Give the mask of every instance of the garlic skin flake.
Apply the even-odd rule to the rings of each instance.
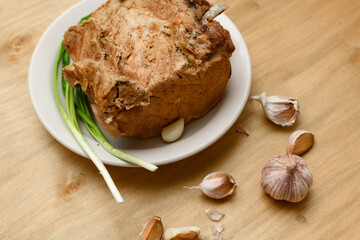
[[[308,131],[304,130],[300,130],[293,132],[289,137],[289,138],[287,146],[287,153],[290,154],[296,155],[300,155],[304,153],[310,149],[313,146],[314,142],[314,134]]]
[[[140,240],[162,240],[163,236],[163,226],[161,220],[161,218],[157,216],[154,216],[150,218],[145,222],[143,229],[140,234]]]
[[[223,232],[224,230],[224,225],[218,224],[213,224],[211,228],[212,235],[217,235]]]
[[[181,118],[167,126],[162,129],[162,137],[165,142],[173,142],[179,139],[181,136],[184,130],[184,124],[185,126],[184,119],[185,118]]]
[[[225,216],[225,214],[217,210],[211,209],[206,209],[205,211],[209,217],[212,221],[216,221],[217,222],[221,220],[221,218]]]
[[[193,240],[198,239],[201,233],[201,229],[199,227],[193,226],[186,226],[188,227],[169,228],[165,231],[164,240]]]
[[[269,160],[267,164],[263,167],[262,172],[261,186],[263,187],[264,191],[272,197],[277,200],[285,200],[291,202],[299,202],[305,198],[311,185],[312,185],[313,180],[311,172],[309,171],[305,162],[302,158],[296,155],[280,155],[282,156],[275,157]]]
[[[213,224],[215,225],[212,225],[211,230],[212,235],[206,237],[205,240],[221,240],[222,238],[222,233],[224,230],[224,225],[217,224]]]
[[[241,133],[247,136],[251,135],[250,134],[249,130],[246,128],[241,124],[240,124],[235,128],[236,132]]]
[[[251,97],[252,100],[256,100],[260,102],[262,106],[267,118],[274,123],[283,127],[288,126],[292,126],[295,122],[296,119],[299,114],[299,101],[295,98],[286,97],[282,96],[273,96],[267,97],[265,92],[259,95]]]

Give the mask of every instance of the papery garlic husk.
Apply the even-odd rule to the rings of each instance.
[[[212,225],[211,230],[212,235],[206,237],[205,240],[221,240],[222,238],[222,233],[224,230],[224,225],[217,224],[213,224],[215,225]]]
[[[241,124],[240,124],[235,128],[236,132],[237,132],[241,133],[247,136],[251,135],[250,134],[249,130],[246,128]]]
[[[154,216],[150,218],[145,222],[143,229],[140,234],[140,240],[162,240],[163,236],[163,226],[161,220],[161,218],[157,216]]]
[[[221,220],[221,218],[225,216],[225,214],[217,210],[213,209],[206,209],[205,211],[209,217],[212,221],[216,221],[217,222]]]
[[[224,225],[220,224],[213,224],[211,228],[211,231],[212,235],[217,235],[223,232],[224,230]]]
[[[198,239],[201,234],[201,230],[199,227],[193,226],[185,226],[187,227],[170,228],[166,229],[164,236],[164,240],[193,240]]]
[[[259,101],[261,103],[267,118],[274,123],[283,127],[287,126],[291,126],[294,124],[297,117],[299,113],[299,103],[297,99],[288,97],[280,96],[273,96],[267,97],[265,92],[257,96],[251,97],[251,99]]]
[[[233,194],[237,187],[234,178],[230,175],[226,173],[222,172],[215,172],[207,175],[203,180],[199,186],[194,187],[190,187],[191,188],[195,188],[199,189],[207,196],[214,199],[222,199]]]
[[[263,187],[264,191],[272,197],[277,200],[285,200],[291,202],[299,202],[305,198],[311,185],[313,181],[312,175],[307,166],[304,160],[300,157],[296,155],[280,155],[282,156],[275,157],[269,160],[267,164],[263,167],[262,172],[261,186]]]
[[[310,149],[313,145],[314,141],[314,134],[308,131],[304,130],[300,130],[293,132],[289,137],[287,147],[287,153],[289,154],[300,155],[304,153]]]

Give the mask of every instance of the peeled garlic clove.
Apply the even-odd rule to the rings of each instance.
[[[195,226],[186,226],[188,227],[170,228],[165,231],[165,233],[164,240],[193,240],[198,239],[201,233],[201,229]]]
[[[237,187],[234,178],[230,175],[226,173],[222,172],[213,172],[215,173],[208,174],[203,180],[199,186],[195,187],[189,187],[191,188],[195,188],[199,189],[207,196],[214,199],[222,199],[228,196],[233,194],[233,193]]]
[[[220,221],[221,218],[224,217],[225,214],[217,210],[211,209],[206,209],[205,211],[209,217],[212,221],[216,221],[216,222]]]
[[[265,92],[259,95],[251,97],[251,99],[259,101],[261,103],[267,118],[274,123],[278,125],[284,126],[291,126],[294,124],[297,117],[299,113],[299,103],[297,99],[288,97],[280,96],[273,96],[267,97]]]
[[[314,141],[314,134],[308,131],[304,130],[299,130],[292,133],[289,138],[287,146],[287,153],[289,154],[300,155],[304,153],[310,149],[313,145]]]
[[[173,142],[179,139],[181,136],[184,130],[184,118],[181,118],[167,126],[162,129],[162,137],[164,141],[169,142]]]
[[[277,200],[285,200],[291,202],[299,202],[305,198],[311,185],[313,180],[311,172],[309,171],[305,162],[302,158],[296,155],[280,155],[282,156],[275,157],[269,160],[267,164],[263,167],[262,172],[261,186],[263,187],[264,191],[272,197]]]
[[[160,217],[157,216],[153,216],[153,217],[147,220],[141,233],[140,234],[140,240],[162,240],[163,234],[163,226]]]

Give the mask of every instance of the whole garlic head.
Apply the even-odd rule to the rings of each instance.
[[[262,172],[261,186],[263,187],[264,191],[272,197],[277,200],[285,200],[291,202],[299,202],[305,198],[311,185],[312,185],[313,180],[311,172],[309,171],[305,162],[301,157],[294,155],[280,155],[282,156],[275,157],[269,160],[267,164],[263,167]]]
[[[251,97],[251,99],[259,101],[261,103],[267,118],[274,123],[278,125],[284,126],[291,126],[294,124],[297,117],[299,113],[299,103],[297,99],[288,97],[280,96],[273,96],[267,97],[265,92],[259,95]]]

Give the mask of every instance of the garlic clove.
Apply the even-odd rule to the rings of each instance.
[[[200,185],[201,190],[202,190],[205,195],[211,198],[218,199],[222,199],[230,195],[232,195],[234,191],[235,191],[237,186],[233,177],[230,175],[226,173],[222,172],[215,172],[210,174],[205,177]]]
[[[184,130],[184,118],[181,118],[167,126],[162,129],[162,137],[165,142],[173,142],[179,139],[181,136]]]
[[[198,239],[201,233],[201,229],[195,226],[188,226],[186,227],[170,228],[165,231],[164,240],[193,240]]]
[[[304,130],[299,130],[292,133],[289,138],[287,146],[287,153],[290,154],[296,155],[300,155],[304,153],[310,149],[313,146],[314,142],[314,134],[308,131]]]
[[[150,218],[145,222],[142,232],[140,234],[140,240],[162,240],[163,236],[163,226],[161,220],[161,218],[157,216],[154,216]]]
[[[202,191],[207,197],[215,199],[222,199],[233,194],[237,187],[234,178],[230,175],[226,173],[222,172],[215,172],[207,175],[200,184],[199,186],[195,186],[191,187],[184,186],[184,188],[193,189],[198,189]]]
[[[219,221],[225,216],[225,214],[217,210],[211,209],[206,209],[205,211],[211,220],[214,221],[218,222]]]
[[[208,21],[212,21],[215,17],[219,15],[227,9],[228,9],[229,6],[225,3],[222,2],[214,4],[203,16],[202,19],[203,19],[202,23],[205,24],[209,23],[208,22]]]
[[[251,97],[252,100],[256,100],[261,103],[266,116],[269,120],[276,124],[284,127],[287,126],[292,126],[295,122],[296,119],[299,114],[299,101],[295,98],[286,97],[282,96],[273,96],[267,97],[265,92],[259,95]]]
[[[233,177],[230,175],[226,173],[222,172],[213,172],[215,173],[211,173],[206,176],[198,187],[205,195],[211,198],[216,199],[222,199],[233,194],[233,193],[236,189],[237,186]]]
[[[261,186],[263,187],[264,191],[272,197],[277,200],[285,200],[291,202],[299,202],[305,198],[311,185],[313,181],[312,175],[307,166],[305,161],[300,157],[296,155],[280,155],[282,156],[275,157],[269,160],[267,164],[263,167],[262,172]]]

